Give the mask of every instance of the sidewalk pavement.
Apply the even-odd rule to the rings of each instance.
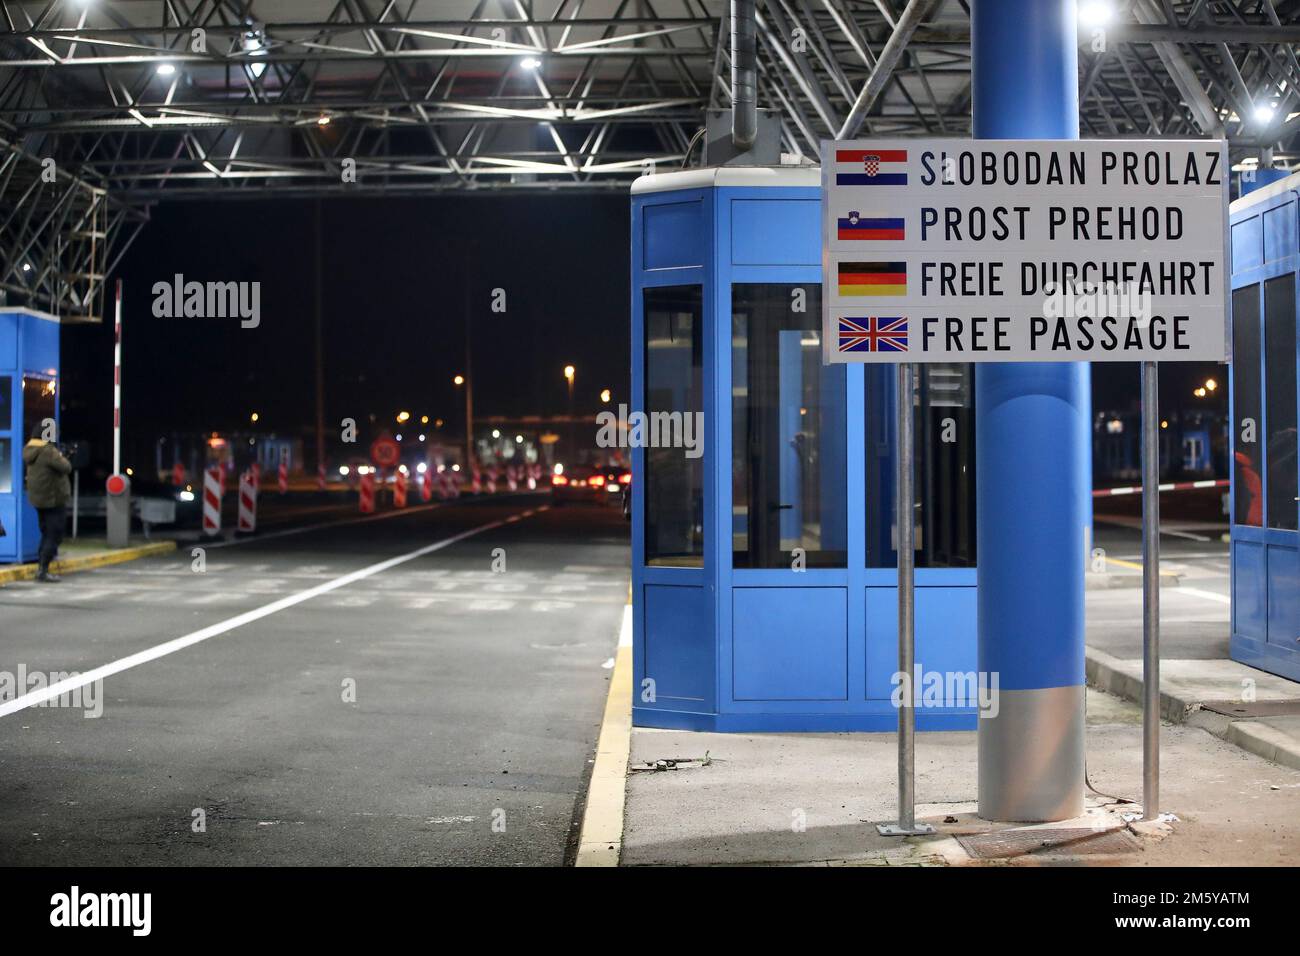
[[[917,820],[935,825],[936,835],[899,839],[878,836],[874,824],[896,818],[896,743],[894,734],[716,734],[633,728],[621,858],[622,865],[1209,865],[1293,865],[1300,856],[1300,772],[1268,762],[1187,725],[1166,725],[1163,732],[1162,808],[1178,818],[1167,824],[1131,823],[1137,806],[1090,793],[1084,818],[1038,827],[991,825],[977,818],[976,733],[919,733],[916,754]],[[1097,691],[1088,691],[1088,772],[1092,785],[1108,794],[1139,800],[1141,791],[1141,712],[1133,705]],[[662,760],[675,760],[678,769],[652,769]]]
[[[916,766],[917,820],[935,824],[938,834],[904,839],[879,837],[873,824],[896,818],[896,739],[894,734],[711,734],[632,728],[620,863],[627,865],[803,864],[808,865],[1294,865],[1300,861],[1300,685],[1229,660],[1226,555],[1217,541],[1208,553],[1172,565],[1162,577],[1162,807],[1177,819],[1158,826],[1132,822],[1142,787],[1141,693],[1141,588],[1108,582],[1088,589],[1088,773],[1091,786],[1131,802],[1089,793],[1085,817],[1045,827],[993,827],[976,817],[976,733],[919,733]],[[1140,581],[1140,565],[1118,571]]]
[[[53,572],[61,575],[130,561],[147,556],[162,554],[176,550],[177,542],[173,540],[157,541],[141,541],[126,548],[116,549],[108,548],[104,539],[81,539],[77,541],[65,541],[60,551],[61,557],[50,566]],[[0,585],[34,579],[38,568],[36,563],[0,566]]]
[[[1161,716],[1169,722],[1197,726],[1258,756],[1300,770],[1300,684],[1229,659],[1230,605],[1226,549],[1221,557],[1161,561],[1181,578],[1179,587],[1161,587]],[[1141,591],[1088,592],[1087,678],[1089,685],[1139,704],[1143,693]]]

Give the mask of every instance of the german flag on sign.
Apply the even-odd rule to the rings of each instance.
[[[838,295],[847,297],[870,296],[901,296],[906,294],[906,262],[839,262],[838,267]]]

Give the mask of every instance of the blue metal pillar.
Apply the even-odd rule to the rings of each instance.
[[[1082,813],[1084,785],[1084,533],[1090,522],[1090,370],[1087,363],[979,364],[976,376],[978,579],[978,653],[980,671],[998,674],[1000,691],[998,715],[979,720],[978,811],[983,818],[1004,821],[1062,820]],[[973,127],[977,139],[1078,139],[1077,13],[1075,0],[974,0],[972,7]]]

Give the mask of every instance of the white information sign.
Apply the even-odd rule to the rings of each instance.
[[[1228,149],[1223,141],[1018,141],[941,139],[903,139],[822,142],[824,357],[830,363],[1126,361],[1221,361],[1226,359]]]

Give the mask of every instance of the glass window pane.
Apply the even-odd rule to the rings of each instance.
[[[0,494],[13,492],[13,477],[12,440],[8,438],[0,438]]]
[[[8,431],[13,428],[12,416],[13,412],[12,405],[12,377],[0,376],[0,432]]]
[[[56,419],[56,410],[55,381],[50,378],[24,376],[22,380],[23,396],[23,429],[20,437],[24,442],[30,437],[33,428],[47,419]]]
[[[1295,274],[1289,273],[1267,281],[1264,285],[1267,449],[1267,521],[1269,528],[1297,530],[1298,509],[1297,452],[1297,394]]]
[[[976,562],[974,365],[967,364],[917,364],[912,400],[916,448],[914,462],[916,567],[974,567]],[[896,451],[895,404],[897,369],[893,366],[866,367],[867,478],[867,563],[869,567],[897,567],[897,529],[895,521]]]
[[[822,362],[820,284],[801,284],[736,284],[732,290],[733,563],[736,568],[791,568],[795,560],[794,548],[802,549],[804,567],[845,567],[847,562],[845,365],[825,366]]]
[[[1232,295],[1232,319],[1233,353],[1232,359],[1233,437],[1234,460],[1233,469],[1234,521],[1239,525],[1262,526],[1263,512],[1262,485],[1262,451],[1258,433],[1261,427],[1260,336],[1259,321],[1260,317],[1259,284],[1236,289]],[[1254,441],[1244,441],[1242,437],[1252,437]]]
[[[645,560],[648,565],[702,567],[704,539],[703,472],[703,390],[702,381],[703,353],[702,291],[700,285],[649,289],[644,291],[646,411],[649,424],[645,450]],[[694,450],[684,447],[687,437],[693,440]]]

